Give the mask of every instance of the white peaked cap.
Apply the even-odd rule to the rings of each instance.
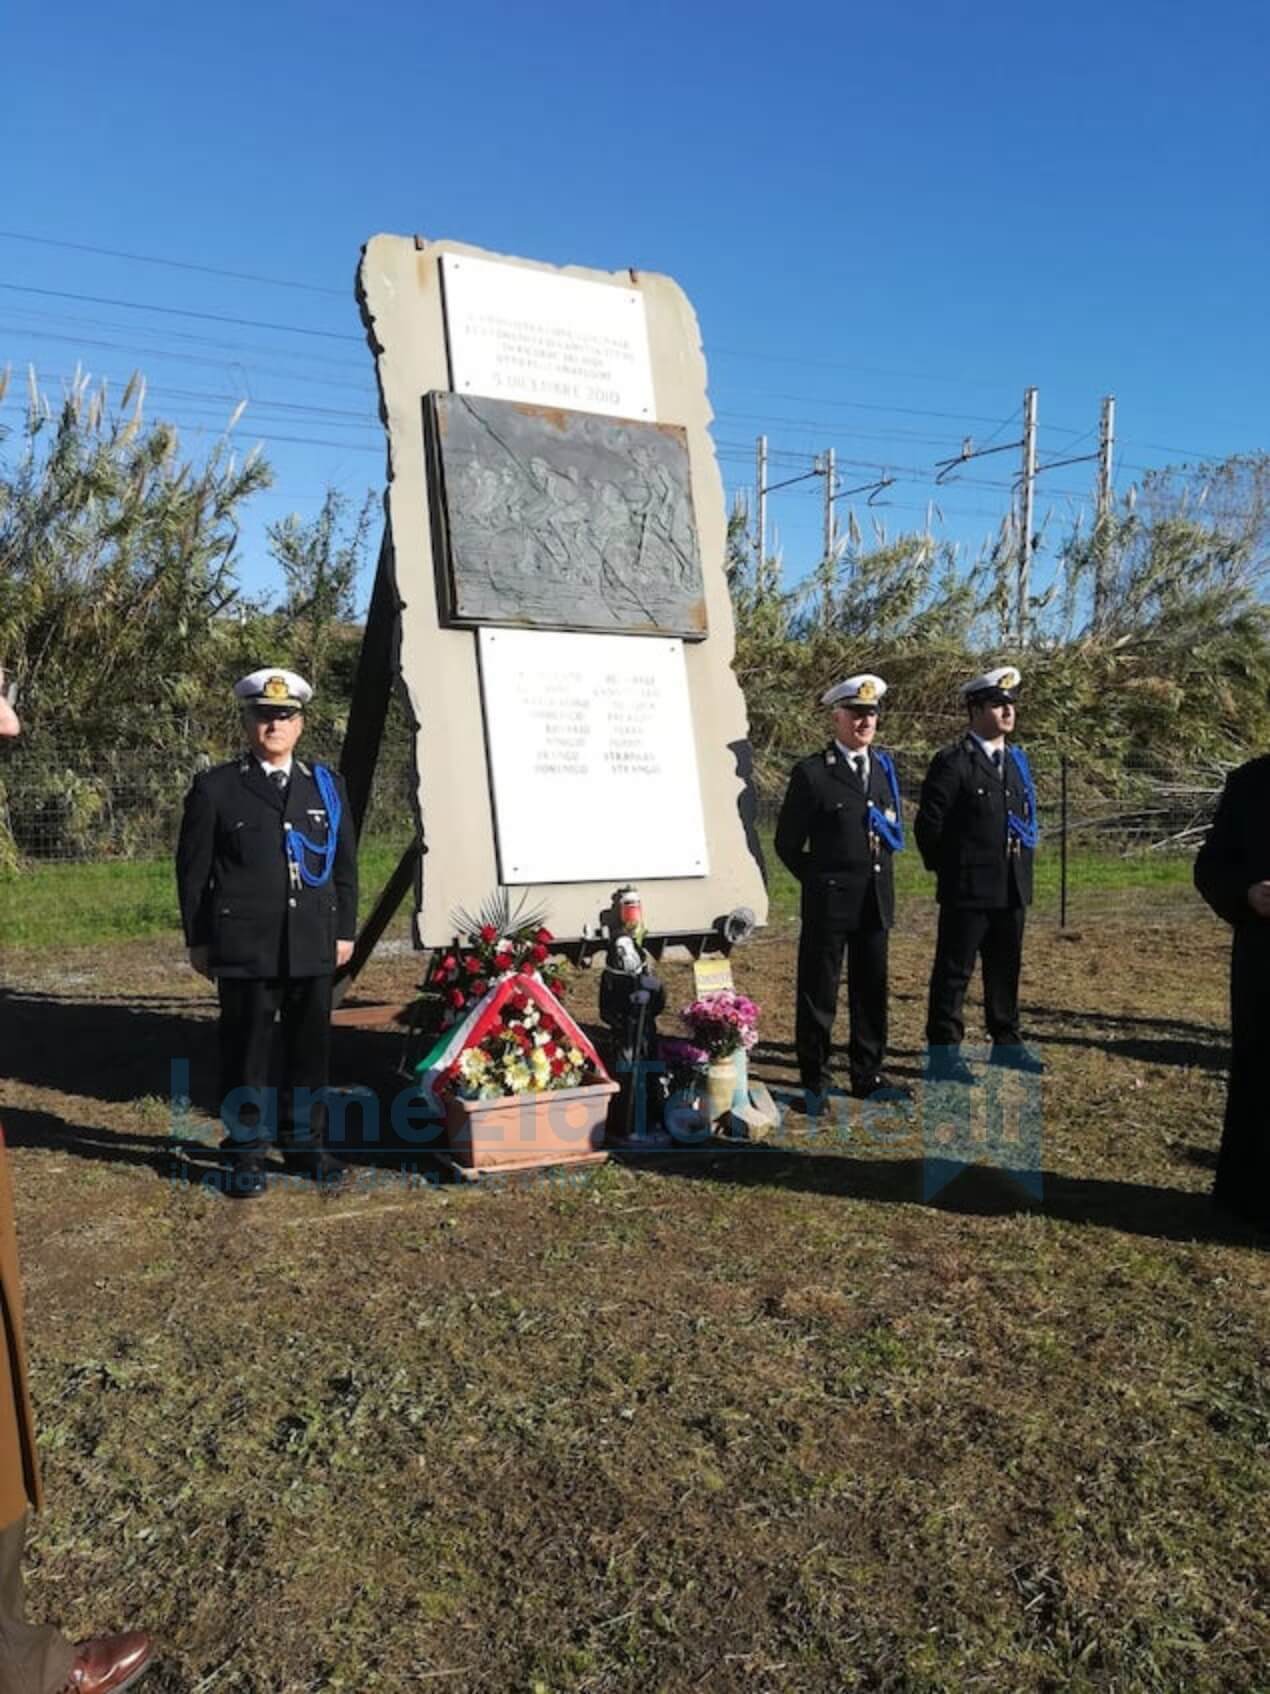
[[[247,703],[301,708],[311,700],[313,691],[307,681],[292,671],[277,667],[263,667],[240,679],[234,686],[234,696]]]
[[[821,696],[821,704],[825,706],[845,705],[860,705],[877,706],[887,692],[888,685],[882,678],[871,673],[861,673],[847,678],[834,685]]]
[[[959,693],[965,699],[977,694],[995,690],[999,690],[1013,697],[1015,691],[1020,687],[1022,679],[1019,670],[1012,666],[1001,666],[971,679],[960,686]]]

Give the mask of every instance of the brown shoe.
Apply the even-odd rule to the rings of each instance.
[[[152,1650],[151,1639],[143,1632],[135,1631],[124,1634],[98,1637],[83,1643],[77,1648],[76,1658],[61,1694],[118,1694],[133,1684],[147,1666]]]

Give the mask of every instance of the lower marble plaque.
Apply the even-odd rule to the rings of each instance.
[[[480,670],[500,878],[510,885],[707,876],[709,868],[683,645],[681,641],[533,631],[480,629]]]
[[[707,628],[702,574],[684,431],[676,427],[491,399],[433,392],[426,403],[442,597],[449,622],[705,637]]]

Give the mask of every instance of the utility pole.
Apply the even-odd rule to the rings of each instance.
[[[757,438],[756,459],[756,581],[760,597],[765,597],[767,592],[767,573],[768,569],[766,539],[767,465],[768,444],[766,435],[761,435]],[[774,590],[780,586],[774,579],[771,585]]]
[[[1019,648],[1026,647],[1031,564],[1033,547],[1034,505],[1036,466],[1037,388],[1029,386],[1024,393],[1019,550],[1016,623]]]
[[[1105,625],[1110,595],[1112,484],[1115,408],[1114,395],[1103,396],[1101,409],[1094,541],[1095,563],[1093,625],[1096,632],[1101,632]]]
[[[836,462],[834,449],[830,448],[826,453],[824,461],[824,555],[826,562],[833,559],[836,543],[836,513],[834,504],[836,489]]]

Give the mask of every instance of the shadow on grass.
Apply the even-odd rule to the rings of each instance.
[[[69,1152],[79,1157],[117,1164],[151,1168],[162,1174],[168,1174],[171,1161],[167,1143],[150,1136],[133,1135],[97,1125],[76,1124],[51,1112],[6,1106],[3,1112],[4,1141],[11,1148],[38,1148]]]
[[[220,1144],[217,1030],[214,1005],[165,996],[132,996],[127,1003],[93,1002],[50,994],[0,989],[0,1026],[5,1032],[0,1064],[7,1079],[22,1087],[65,1094],[111,1107],[155,1100],[168,1104],[168,1117],[152,1112],[150,1134],[74,1121],[30,1102],[15,1101],[4,1108],[2,1119],[11,1146],[57,1149],[86,1159],[151,1168],[164,1175],[195,1179],[218,1168]],[[376,1099],[383,1108],[370,1117],[354,1106],[343,1113],[341,1133],[331,1135],[332,1150],[349,1164],[394,1169],[429,1163],[434,1141],[414,1130],[402,1137],[393,1131],[389,1106],[408,1084],[398,1071],[405,1040],[399,1031],[337,1027],[332,1030],[332,1084]],[[174,1084],[180,1093],[182,1077],[188,1078],[189,1107],[200,1121],[190,1121],[173,1100]],[[174,1062],[186,1067],[174,1076]]]
[[[767,1186],[886,1205],[921,1205],[930,1210],[985,1217],[1030,1214],[1065,1223],[1086,1225],[1168,1240],[1222,1243],[1268,1249],[1270,1237],[1214,1211],[1209,1195],[1148,1184],[1101,1178],[1082,1178],[1045,1170],[1039,1172],[1040,1198],[1035,1198],[1039,1173],[992,1166],[964,1166],[931,1200],[922,1199],[929,1166],[923,1158],[871,1158],[766,1145],[752,1149],[708,1147],[669,1156],[654,1168],[671,1179],[703,1180],[739,1186]]]

